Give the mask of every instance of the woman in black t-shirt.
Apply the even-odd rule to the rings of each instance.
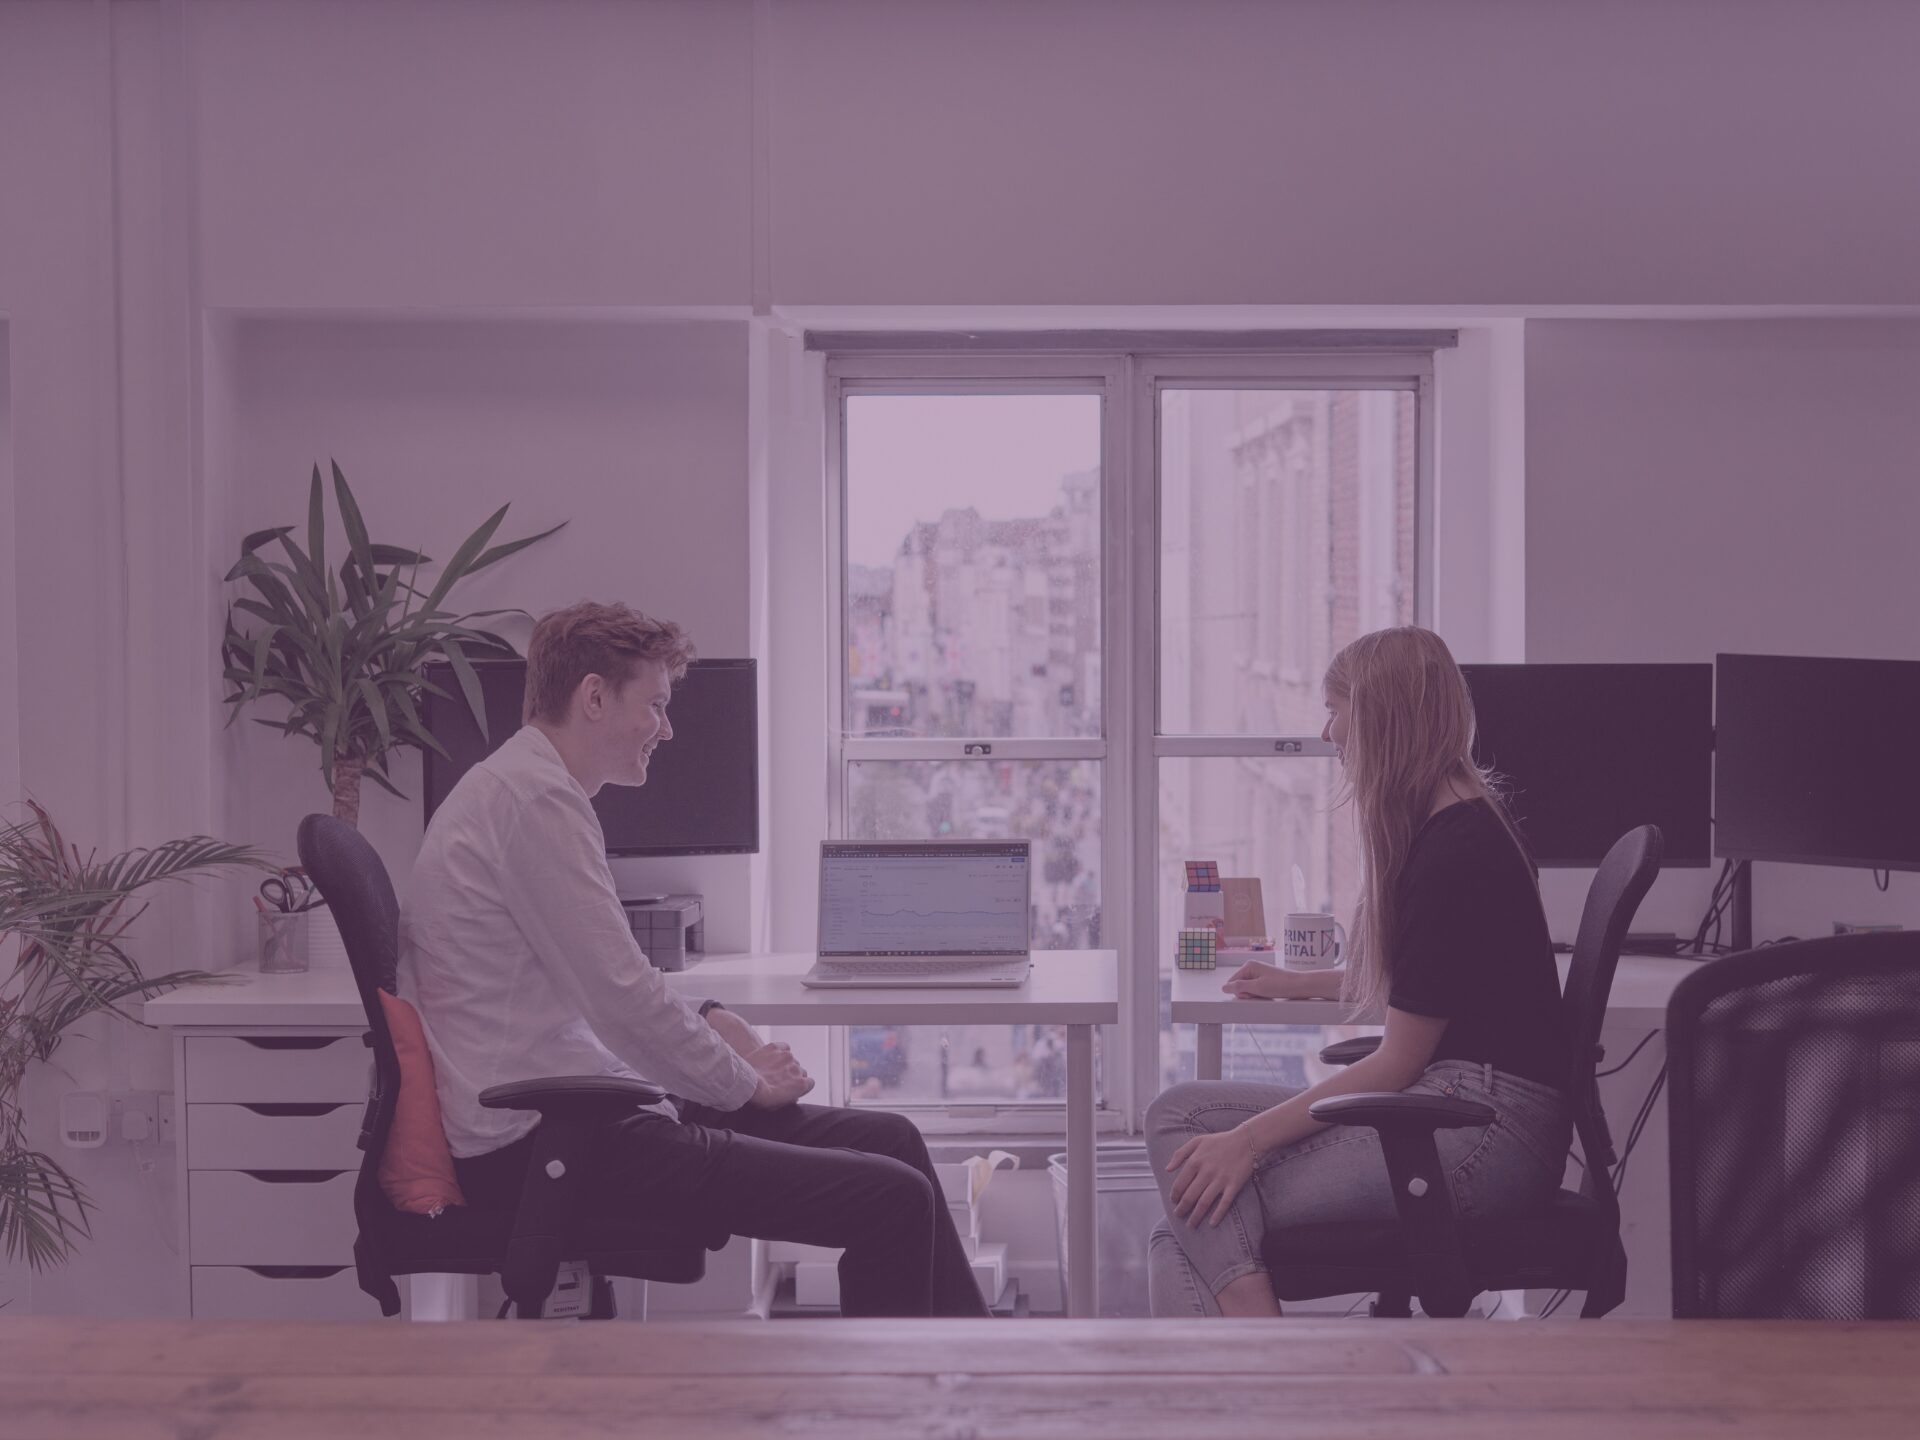
[[[1559,1185],[1572,1124],[1563,1088],[1571,1071],[1557,974],[1533,868],[1491,782],[1472,757],[1473,715],[1466,683],[1443,641],[1431,631],[1405,626],[1363,636],[1336,654],[1325,679],[1328,739],[1338,746],[1366,868],[1341,995],[1361,1014],[1386,1013],[1385,1033],[1376,1052],[1308,1089],[1218,1081],[1177,1084],[1148,1106],[1146,1137],[1168,1213],[1151,1238],[1154,1314],[1277,1315],[1260,1247],[1269,1224],[1393,1218],[1396,1213],[1378,1137],[1370,1128],[1323,1126],[1307,1114],[1312,1102],[1338,1094],[1403,1090],[1461,1096],[1492,1106],[1497,1118],[1489,1126],[1438,1131],[1436,1140],[1458,1214],[1471,1217],[1518,1213],[1544,1204]],[[1223,987],[1239,997],[1316,998],[1327,995],[1329,977],[1250,963]]]

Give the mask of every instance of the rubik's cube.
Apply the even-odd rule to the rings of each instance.
[[[1186,888],[1189,893],[1202,892],[1218,892],[1222,889],[1218,863],[1214,861],[1186,861],[1185,865],[1186,875]]]
[[[1211,927],[1179,930],[1176,963],[1178,970],[1214,970],[1217,965],[1218,936]]]

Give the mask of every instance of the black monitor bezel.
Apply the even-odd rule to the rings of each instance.
[[[1714,833],[1712,824],[1713,768],[1713,666],[1708,662],[1634,661],[1626,662],[1468,662],[1461,666],[1463,673],[1477,670],[1518,671],[1568,670],[1625,672],[1654,670],[1703,672],[1708,685],[1706,724],[1708,740],[1708,782],[1706,790],[1705,849],[1690,856],[1677,856],[1670,850],[1662,862],[1663,869],[1710,870],[1715,862]],[[1542,855],[1531,851],[1532,842],[1529,838],[1530,858],[1539,869],[1573,870],[1598,868],[1607,852],[1575,857]]]
[[[688,669],[745,669],[755,677],[755,706],[749,719],[750,741],[749,777],[755,802],[751,810],[750,837],[746,844],[730,846],[606,846],[608,858],[668,858],[758,854],[761,846],[761,813],[763,797],[760,788],[757,660],[750,658],[719,657],[692,661]],[[445,763],[431,750],[423,749],[422,782],[422,819],[429,823],[432,815],[429,767]],[[524,657],[491,656],[470,658],[476,671],[527,665]],[[443,686],[459,700],[458,680],[452,676],[450,662],[433,661],[425,669],[443,674],[452,684]]]
[[[1714,834],[1715,856],[1724,860],[1748,863],[1758,862],[1910,873],[1920,873],[1920,857],[1910,860],[1890,860],[1878,857],[1832,855],[1746,846],[1723,846],[1720,825],[1716,819]],[[1715,801],[1716,817],[1719,809],[1720,789],[1718,736],[1720,729],[1720,670],[1723,660],[1813,662],[1839,664],[1920,664],[1916,661],[1884,657],[1848,657],[1766,654],[1751,652],[1717,652],[1715,656],[1715,730],[1716,736]]]

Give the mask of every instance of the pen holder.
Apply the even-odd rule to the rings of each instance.
[[[258,967],[261,973],[288,973],[303,972],[309,969],[307,914],[302,912],[265,911],[258,914]]]

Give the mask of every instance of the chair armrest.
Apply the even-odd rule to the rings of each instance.
[[[1403,1092],[1370,1092],[1340,1095],[1314,1102],[1308,1110],[1312,1119],[1327,1124],[1368,1126],[1381,1131],[1384,1139],[1389,1130],[1413,1132],[1487,1125],[1493,1121],[1496,1113],[1486,1104],[1446,1096]]]
[[[544,1116],[551,1112],[590,1114],[625,1111],[664,1100],[667,1094],[657,1086],[620,1076],[559,1076],[511,1082],[487,1088],[477,1097],[484,1108],[537,1111]]]
[[[1381,1042],[1382,1036],[1361,1036],[1337,1042],[1324,1047],[1318,1055],[1323,1063],[1342,1066],[1349,1065],[1374,1053]]]
[[[582,1181],[588,1173],[590,1148],[608,1123],[666,1097],[664,1091],[643,1082],[619,1076],[559,1076],[512,1082],[481,1091],[480,1102],[486,1108],[537,1111],[541,1121],[532,1132],[528,1166],[500,1273],[503,1287],[522,1318],[538,1318],[551,1288],[579,1208]]]
[[[1496,1116],[1492,1108],[1477,1102],[1422,1093],[1352,1093],[1318,1101],[1309,1106],[1310,1117],[1325,1124],[1368,1126],[1378,1132],[1393,1197],[1423,1310],[1431,1316],[1465,1316],[1479,1287],[1469,1271],[1450,1192],[1435,1141],[1436,1130],[1491,1124]]]

